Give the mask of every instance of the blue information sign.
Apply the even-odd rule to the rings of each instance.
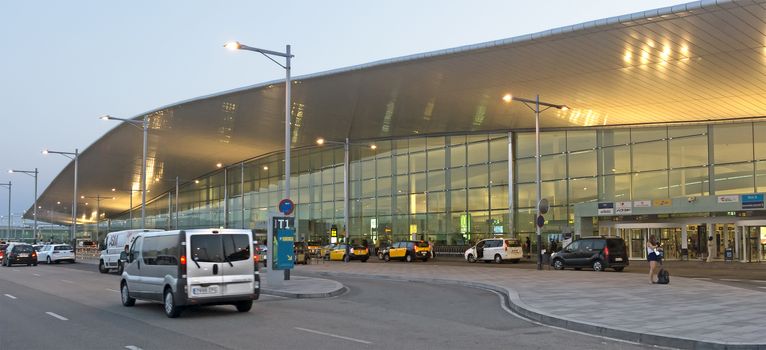
[[[747,195],[741,195],[741,201],[743,209],[757,209],[764,208],[764,194],[749,194]]]
[[[294,244],[295,230],[291,228],[283,228],[277,230],[274,239],[273,265],[271,266],[276,270],[281,270],[292,269],[294,266]]]

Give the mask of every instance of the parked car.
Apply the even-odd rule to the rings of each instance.
[[[420,241],[402,241],[393,243],[383,254],[383,260],[387,262],[391,260],[391,259],[402,260],[409,263],[415,259],[420,259],[425,262],[430,258],[430,247],[428,242]]]
[[[43,246],[38,252],[37,257],[37,262],[46,262],[47,264],[58,263],[62,261],[67,261],[71,263],[75,263],[75,257],[74,252],[71,246],[67,244],[52,244]]]
[[[126,264],[119,283],[122,304],[127,307],[135,305],[136,299],[163,302],[166,316],[170,318],[178,317],[184,308],[189,305],[210,305],[233,304],[239,312],[247,312],[252,308],[253,300],[258,300],[260,293],[260,278],[257,265],[251,253],[253,238],[253,231],[236,229],[197,229],[139,233],[131,245]]]
[[[346,252],[346,244],[340,244],[335,246],[329,254],[329,260],[338,261],[342,261],[359,260],[362,262],[366,262],[369,258],[369,249],[361,246],[353,246],[349,248],[349,253],[347,257]]]
[[[268,250],[267,245],[263,244],[254,244],[254,251],[256,258],[256,262],[260,263],[262,262],[264,267],[268,266],[267,265],[268,259]]]
[[[24,243],[11,243],[6,249],[5,256],[3,260],[4,266],[9,267],[15,264],[25,264],[28,266],[32,265],[37,266],[37,253],[32,246],[32,245]]]
[[[625,242],[622,238],[616,237],[588,237],[574,241],[559,251],[552,254],[551,259],[551,265],[557,270],[562,270],[567,267],[572,267],[576,269],[580,269],[584,267],[589,267],[596,271],[603,271],[608,268],[612,268],[619,272],[629,265],[629,261]]]
[[[337,244],[328,244],[320,248],[320,256],[325,260],[329,260],[330,258],[330,252],[334,249]]]
[[[510,261],[517,264],[523,256],[523,251],[520,242],[515,239],[497,238],[483,239],[463,253],[466,261],[473,263],[479,261],[501,263],[504,261]]]
[[[294,263],[297,264],[304,264],[304,265],[308,264],[310,258],[309,253],[309,249],[307,243],[303,241],[294,242]]]

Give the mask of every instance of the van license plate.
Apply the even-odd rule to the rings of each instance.
[[[218,292],[218,286],[210,286],[208,287],[193,287],[192,290],[192,294],[195,295],[200,295],[217,294]]]
[[[623,259],[621,258],[615,258],[615,261],[623,261]]]

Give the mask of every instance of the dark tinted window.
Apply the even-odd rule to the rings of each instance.
[[[249,239],[247,235],[241,234],[231,234],[229,235],[221,235],[220,238],[222,239],[225,256],[227,256],[229,261],[237,261],[246,260],[250,258],[250,247],[248,243]]]
[[[624,251],[625,249],[625,244],[624,240],[620,239],[610,239],[606,240],[608,248],[615,253],[620,253]]]
[[[593,245],[593,249],[596,250],[602,250],[604,247],[606,242],[603,240],[594,240]]]
[[[521,247],[521,245],[519,241],[517,240],[506,240],[506,245],[510,247]]]
[[[18,245],[13,248],[14,253],[15,252],[28,253],[30,253],[35,250],[33,248],[31,245]]]
[[[425,248],[429,247],[429,244],[426,242],[418,242],[417,245],[418,247]]]
[[[72,247],[67,245],[68,246],[58,246],[54,247],[54,250],[72,250]]]
[[[191,235],[191,253],[193,261],[204,262],[224,262],[223,256],[223,249],[219,235]]]
[[[8,244],[0,244],[0,250],[5,250],[7,248]]]

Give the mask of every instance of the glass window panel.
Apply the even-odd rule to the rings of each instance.
[[[515,164],[516,176],[515,182],[528,182],[536,180],[536,163],[534,158],[526,158],[524,159],[517,159]]]
[[[488,180],[489,182],[488,173],[488,169],[487,165],[480,165],[468,166],[468,176],[467,174],[468,186],[469,188],[474,187],[484,187],[488,186]]]
[[[400,195],[395,197],[395,203],[394,213],[399,214],[404,214],[408,213],[409,209],[409,196],[405,194],[406,195]]]
[[[329,184],[331,185],[323,185],[322,188],[322,198],[325,200],[330,200],[334,199],[335,195],[334,184]],[[352,189],[358,187],[354,184],[358,184],[358,182],[352,182],[351,184]],[[358,197],[358,191],[357,194],[351,196]]]
[[[397,154],[406,154],[409,150],[409,140],[407,139],[398,139],[393,141],[394,143],[394,148],[395,146],[394,153]]]
[[[466,202],[467,198],[466,197],[466,190],[454,190],[449,192],[451,209],[453,211],[465,211],[467,203]]]
[[[443,149],[445,145],[445,137],[441,136],[436,136],[432,137],[428,137],[426,141],[427,143],[427,148],[430,149],[436,149],[441,148]]]
[[[608,129],[606,130],[600,130],[599,133],[601,137],[601,146],[606,146],[625,145],[630,143],[630,129]]]
[[[672,127],[672,126],[668,128],[668,136],[673,138],[686,136],[697,135],[703,135],[707,134],[707,126],[686,126]]]
[[[596,148],[596,131],[588,130],[583,131],[567,131],[567,150],[570,151],[587,150]]]
[[[625,201],[630,199],[630,175],[608,175],[608,176],[599,176],[600,185],[599,192],[599,200]]]
[[[753,160],[753,149],[752,124],[748,123],[742,124],[722,124],[713,126],[714,160],[714,164],[749,161]],[[716,193],[718,188],[716,181]]]
[[[587,150],[589,151],[576,152],[570,153],[568,162],[569,168],[568,174],[569,178],[594,176],[597,175],[597,153],[593,150]]]
[[[414,193],[410,195],[410,209],[409,213],[426,213],[427,209],[426,204],[426,197],[425,193]]]
[[[375,198],[366,198],[361,201],[362,203],[362,214],[365,216],[371,216],[375,215],[376,207],[376,202]]]
[[[481,142],[486,142],[487,140],[488,135],[484,134],[475,134],[471,135],[467,135],[466,138],[466,142],[468,143]]]
[[[466,142],[466,140],[465,135],[455,135],[453,136],[448,136],[449,142],[450,145],[454,145],[465,144]]]
[[[402,154],[404,155],[399,155],[394,158],[396,165],[396,174],[400,175],[401,174],[406,174],[409,172],[408,161],[409,163],[408,158],[409,159],[407,154]]]
[[[450,189],[466,188],[466,168],[461,167],[459,168],[454,168],[449,170],[450,174]]]
[[[489,224],[488,226],[489,212],[487,211],[470,211],[471,221],[471,234],[486,234],[490,233]],[[476,238],[481,238],[480,236]]]
[[[390,177],[384,177],[382,178],[378,178],[377,181],[377,196],[390,196],[391,194],[391,189],[392,191],[391,184],[392,178]]]
[[[409,177],[406,175],[399,175],[394,178],[396,183],[395,184],[395,191],[397,194],[401,194],[408,193],[409,185]]]
[[[489,193],[487,188],[481,188],[477,189],[468,189],[468,210],[485,210],[489,209]]]
[[[633,171],[643,171],[663,169],[667,169],[667,141],[658,141],[654,142],[649,142],[633,145]]]
[[[597,178],[582,178],[580,179],[576,179],[570,180],[569,187],[569,204],[594,201],[598,200],[598,191]]]
[[[379,177],[388,176],[392,175],[391,158],[385,157],[387,158],[380,158],[376,160],[377,165],[377,169],[376,169],[378,178]]]
[[[430,192],[427,194],[428,204],[428,212],[444,212],[446,209],[446,192]]]
[[[535,209],[529,208],[525,209],[517,209],[516,212],[516,229],[515,227],[516,232],[535,232],[535,217],[536,213]],[[535,240],[533,236],[532,242],[534,245]]]
[[[432,171],[428,172],[428,191],[441,191],[445,190],[445,171],[440,170],[438,171]]]
[[[517,158],[535,157],[535,133],[515,133],[516,141],[514,145],[515,153]]]
[[[631,131],[631,140],[633,143],[649,141],[662,140],[667,138],[667,129],[664,125],[663,127],[640,128],[633,128]]]
[[[326,150],[322,152],[321,153],[321,162],[320,167],[330,166],[330,165],[334,164],[334,155],[335,151],[333,150]]]
[[[741,163],[739,164],[715,165],[714,168],[714,173],[715,183],[714,187],[716,195],[729,194],[744,194],[754,192],[754,180],[753,176],[754,170],[754,163]]]
[[[490,189],[490,204],[493,211],[500,209],[508,209],[508,186],[492,186]]]
[[[423,151],[425,150],[426,141],[426,137],[415,137],[409,139],[409,149],[410,153],[414,152]]]
[[[322,183],[325,184],[330,184],[334,182],[334,169],[330,168],[328,168],[321,171],[322,175]]]
[[[502,137],[500,138],[492,139],[489,146],[490,150],[490,162],[504,161],[508,160],[508,137]]]
[[[343,188],[344,184],[341,182],[342,183],[337,183],[333,186],[335,186],[335,195],[334,199],[337,200],[343,200],[344,192]],[[357,182],[356,182],[357,184],[359,183]]]
[[[599,150],[600,154],[600,161],[602,165],[603,174],[613,174],[626,173],[631,171],[630,162],[630,146],[618,146],[614,147],[603,148]]]
[[[670,168],[676,168],[694,166],[703,166],[708,164],[708,155],[707,136],[698,136],[694,137],[688,137],[673,139],[669,141],[670,164]]]
[[[410,172],[421,172],[426,170],[426,152],[420,152],[416,153],[410,153]]]
[[[410,193],[421,193],[427,191],[426,182],[426,173],[419,173],[417,174],[410,174]]]
[[[377,200],[377,215],[391,215],[392,211],[392,197],[378,197]]]
[[[477,142],[468,144],[467,157],[468,155],[468,164],[476,164],[487,163],[488,159],[488,146],[487,142]]]
[[[375,142],[376,147],[377,145],[376,154],[378,158],[388,158],[391,156],[392,152],[392,145],[391,141],[384,140],[380,140]]]
[[[375,177],[375,161],[373,160],[362,161],[361,164],[362,178],[365,179],[370,179],[374,177]],[[340,180],[342,181],[342,176],[341,174]]]
[[[566,172],[566,154],[553,154],[555,155],[541,156],[541,173],[540,175],[542,180],[562,179],[567,177]]]
[[[642,172],[633,174],[633,198],[638,199],[658,199],[669,198],[668,179],[668,171],[654,171],[652,172]]]
[[[534,207],[536,202],[536,183],[526,183],[524,184],[517,184],[517,199],[516,203],[515,203],[517,207]]]
[[[544,181],[541,186],[542,198],[546,198],[549,202],[551,206],[558,205],[567,205],[567,180],[561,180],[559,181]],[[535,199],[534,203],[538,202]]]
[[[754,138],[755,160],[761,160],[766,159],[766,122],[761,122],[759,123],[754,123]]]
[[[669,177],[670,197],[699,196],[708,195],[709,191],[708,167],[702,167],[700,168],[692,168],[672,170],[669,173]]]
[[[508,162],[499,162],[490,164],[490,184],[495,186],[500,185],[508,184]]]
[[[562,153],[566,151],[566,133],[563,131],[557,131],[553,132],[540,132],[540,154],[545,155],[558,153]],[[532,146],[534,149],[534,142]],[[534,156],[534,150],[533,153]]]
[[[323,202],[322,205],[322,217],[325,218],[332,218],[334,214],[334,202]],[[351,203],[350,201],[350,206],[351,210],[352,210],[356,209],[353,203],[356,201],[352,201]],[[351,214],[354,215],[356,214]]]
[[[445,169],[445,149],[440,149],[432,150],[428,151],[428,169],[431,170]]]
[[[756,184],[757,192],[766,192],[766,162],[760,161],[762,162],[756,162]]]
[[[368,179],[370,180],[366,180],[362,181],[362,197],[370,197],[375,196],[376,190],[376,180],[374,179]]]
[[[450,167],[465,166],[466,164],[466,145],[460,145],[458,146],[454,146],[449,148],[450,156]]]

